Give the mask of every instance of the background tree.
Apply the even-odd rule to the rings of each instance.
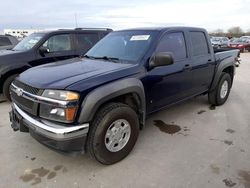
[[[228,30],[228,35],[231,37],[240,37],[244,34],[243,30],[239,27],[238,26],[236,27],[232,27],[229,29]]]

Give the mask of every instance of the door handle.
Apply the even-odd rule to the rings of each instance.
[[[184,70],[191,69],[192,68],[191,64],[185,64],[184,66]]]

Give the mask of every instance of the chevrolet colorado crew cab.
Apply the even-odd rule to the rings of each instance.
[[[170,27],[166,28],[146,28],[117,31],[110,33],[101,40],[82,57],[32,68],[23,73],[11,84],[12,110],[10,114],[13,129],[28,132],[36,139],[42,143],[52,148],[66,152],[86,151],[99,162],[105,164],[112,164],[121,160],[128,155],[136,143],[140,129],[144,127],[146,117],[150,114],[177,103],[202,94],[208,94],[209,102],[214,105],[222,105],[228,98],[235,74],[235,62],[240,50],[234,50],[215,53],[211,44],[206,30],[198,28],[180,27]]]
[[[58,61],[72,58],[77,57],[84,54],[102,38],[113,30],[109,29],[95,28],[77,28],[75,29],[69,29],[67,30],[63,29],[52,31],[45,31],[32,34],[25,38],[13,48],[9,50],[0,51],[0,94],[3,94],[6,99],[10,100],[10,95],[9,88],[11,83],[19,74],[32,67]]]

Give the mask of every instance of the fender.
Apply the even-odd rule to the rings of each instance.
[[[134,93],[138,96],[140,101],[140,105],[139,110],[141,115],[140,119],[140,123],[143,125],[145,124],[146,108],[145,96],[144,89],[142,82],[138,79],[134,78],[127,78],[117,81],[113,82],[95,89],[88,94],[85,98],[83,102],[82,102],[80,115],[78,119],[79,123],[85,122],[89,122],[93,119],[95,114],[101,105],[110,100],[117,97],[121,96],[125,94]]]
[[[214,77],[212,83],[210,87],[210,91],[214,90],[216,87],[219,81],[221,75],[223,71],[224,70],[229,67],[232,67],[233,69],[233,76],[235,73],[235,58],[237,57],[238,51],[239,50],[230,50],[232,51],[222,52],[217,55],[219,56],[215,58],[218,60],[216,60],[218,64],[216,68]]]

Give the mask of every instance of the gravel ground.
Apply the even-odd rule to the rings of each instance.
[[[87,155],[64,155],[51,150],[40,144],[27,133],[13,132],[10,126],[8,114],[10,107],[10,103],[0,101],[0,187],[6,188],[19,187],[104,187],[158,187],[181,188],[185,187],[196,188],[221,188],[225,187],[250,188],[250,182],[250,103],[250,53],[244,53],[242,56],[242,65],[238,68],[230,96],[226,104],[220,107],[212,108],[208,105],[206,96],[198,97],[173,107],[150,116],[146,123],[146,128],[140,132],[140,136],[134,149],[128,157],[122,161],[112,166],[105,166],[98,163],[93,160]]]

